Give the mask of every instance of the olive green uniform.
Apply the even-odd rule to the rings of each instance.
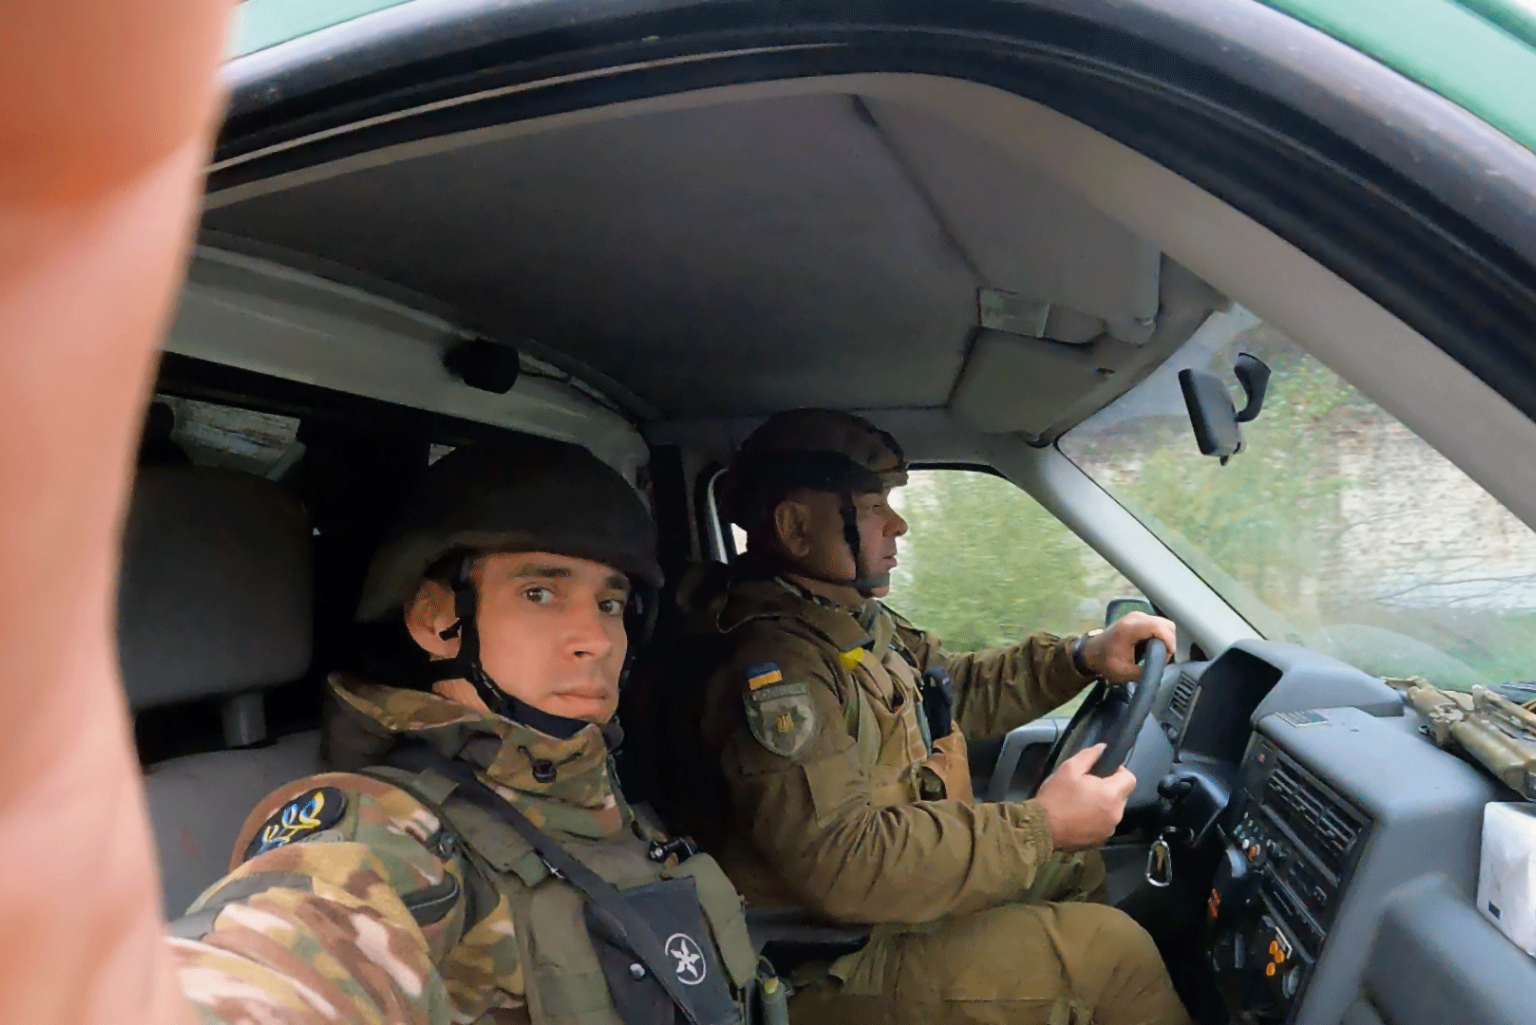
[[[619,1024],[599,961],[582,920],[583,901],[514,830],[475,806],[458,801],[446,777],[390,769],[319,774],[280,788],[253,811],[237,842],[232,872],[203,895],[171,930],[183,988],[203,1022],[281,1025],[513,1023]],[[327,738],[333,761],[365,767],[399,741],[415,741],[472,766],[479,780],[620,891],[669,879],[692,879],[707,928],[699,944],[715,949],[733,996],[742,1000],[757,969],[739,898],[712,858],[657,858],[636,818],[613,785],[607,742],[597,725],[562,740],[428,693],[338,680]]]
[[[870,944],[830,966],[829,975],[798,992],[790,1006],[796,1021],[1188,1022],[1150,937],[1118,910],[1082,901],[1103,879],[1099,858],[1056,854],[1043,810],[1038,803],[975,803],[970,796],[962,734],[997,735],[1058,707],[1089,683],[1073,666],[1069,642],[1041,633],[1007,649],[955,654],[873,601],[856,610],[821,600],[783,580],[744,580],[692,611],[729,639],[729,654],[707,681],[699,715],[705,752],[718,758],[734,827],[716,846],[723,866],[751,904],[799,904],[834,921],[875,925]],[[920,673],[938,664],[953,678],[955,741],[930,754],[922,715]]]

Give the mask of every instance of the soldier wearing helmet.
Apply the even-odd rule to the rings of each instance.
[[[395,621],[417,654],[393,674],[404,687],[348,676],[333,677],[325,741],[334,770],[281,787],[252,811],[236,843],[233,869],[172,926],[183,986],[205,1021],[294,1023],[603,1022],[735,1025],[756,983],[757,960],[746,934],[738,896],[714,860],[640,822],[616,787],[610,752],[617,733],[612,721],[633,631],[643,633],[647,602],[661,582],[650,518],[638,496],[617,473],[577,446],[527,436],[502,446],[460,448],[432,466],[371,563],[358,613],[362,620]]]
[[[1134,679],[1134,645],[1153,636],[1173,647],[1173,624],[1155,617],[1128,617],[1089,638],[1065,639],[1039,633],[1003,650],[956,654],[881,605],[906,524],[888,502],[891,489],[906,483],[907,465],[897,441],[860,416],[826,410],[796,410],[772,416],[744,441],[722,484],[726,515],[748,533],[748,551],[729,569],[685,583],[678,593],[689,625],[680,677],[704,682],[678,689],[674,734],[689,724],[694,762],[659,765],[660,803],[676,826],[695,831],[754,905],[798,905],[834,922],[872,926],[867,945],[834,961],[802,966],[790,1010],[797,1021],[1188,1022],[1150,937],[1121,912],[1089,901],[1103,884],[1103,862],[1091,849],[1111,835],[1135,782],[1127,769],[1105,780],[1087,774],[1101,748],[1093,747],[1066,761],[1026,803],[977,803],[971,793],[964,735],[999,735],[1066,702],[1096,677]]]

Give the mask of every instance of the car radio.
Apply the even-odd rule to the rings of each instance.
[[[1255,737],[1242,766],[1243,788],[1222,831],[1226,846],[1208,901],[1209,933],[1208,951],[1225,1003],[1235,1020],[1261,1025],[1286,1021],[1306,985],[1322,947],[1355,859],[1371,821],[1264,737]]]

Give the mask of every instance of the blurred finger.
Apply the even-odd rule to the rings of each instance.
[[[0,74],[0,336],[0,578],[0,678],[12,742],[0,752],[7,801],[0,809],[0,994],[0,1025],[168,1025],[192,1021],[164,943],[156,862],[118,672],[112,618],[121,529],[136,441],[197,211],[202,175],[218,110],[217,70],[223,51],[230,0],[149,0],[124,4],[88,0],[0,3],[0,37],[8,46]]]

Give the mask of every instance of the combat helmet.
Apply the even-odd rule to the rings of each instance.
[[[722,482],[721,495],[725,516],[750,534],[761,528],[785,496],[798,489],[830,492],[840,496],[844,535],[854,557],[856,576],[849,580],[832,580],[828,582],[853,586],[864,595],[889,584],[889,574],[871,574],[863,567],[854,495],[880,491],[907,484],[908,468],[904,453],[894,437],[865,418],[847,412],[824,409],[797,409],[774,414],[744,440]]]
[[[426,470],[414,494],[403,506],[370,564],[356,613],[360,621],[377,621],[399,612],[429,572],[441,576],[454,593],[457,622],[444,636],[461,638],[457,657],[432,664],[432,679],[466,678],[493,712],[526,721],[517,701],[492,682],[480,664],[475,595],[469,571],[476,555],[538,550],[603,563],[630,577],[632,600],[625,616],[633,653],[648,632],[663,576],[656,557],[656,529],[638,493],[618,473],[582,446],[521,434],[491,444],[479,443],[455,449]]]

